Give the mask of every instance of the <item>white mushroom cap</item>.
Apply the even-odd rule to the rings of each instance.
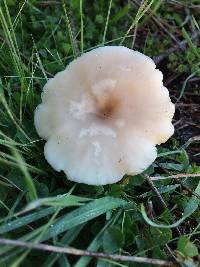
[[[98,48],[84,54],[69,64],[64,71],[58,73],[54,78],[49,80],[45,86],[42,96],[42,102],[35,111],[35,126],[39,135],[47,141],[44,150],[45,157],[51,166],[57,171],[63,170],[70,180],[93,185],[103,185],[117,182],[126,174],[134,175],[143,172],[155,159],[157,154],[155,145],[165,142],[174,132],[174,128],[171,122],[174,114],[175,108],[170,99],[168,90],[162,84],[163,75],[156,67],[154,62],[148,57],[140,53],[121,46],[109,46]]]

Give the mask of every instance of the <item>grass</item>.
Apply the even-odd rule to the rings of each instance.
[[[175,262],[175,266],[198,266],[198,258],[200,231],[200,179],[196,174],[200,173],[199,146],[199,136],[200,50],[198,46],[200,30],[200,23],[198,13],[199,1],[173,1],[149,0],[141,1],[99,0],[89,1],[79,0],[45,1],[27,0],[23,1],[3,0],[0,3],[0,147],[0,238],[30,242],[35,245],[41,242],[61,247],[71,246],[75,248],[89,251],[164,260],[168,263]],[[44,141],[38,137],[33,124],[34,109],[40,103],[41,91],[47,79],[52,77],[72,60],[82,53],[96,47],[103,45],[119,45],[121,44],[140,51],[155,59],[162,54],[162,60],[157,64],[164,74],[164,81],[170,91],[171,98],[176,105],[176,113],[173,121],[176,129],[174,137],[165,145],[158,147],[158,159],[141,175],[127,176],[117,184],[102,186],[91,186],[70,182],[64,174],[55,172],[45,161],[43,153]],[[30,248],[3,245],[0,250],[0,266],[34,266],[39,263],[41,267],[60,266],[73,266],[77,267],[92,266],[153,266],[153,264],[142,263],[97,257],[74,256],[53,251],[48,253]],[[152,183],[150,177],[158,177]],[[161,179],[166,176],[171,176],[167,179]]]

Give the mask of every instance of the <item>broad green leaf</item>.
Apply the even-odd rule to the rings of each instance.
[[[192,257],[198,255],[198,248],[185,236],[181,236],[179,240],[178,241],[178,245],[177,249],[184,255],[190,257]]]
[[[113,253],[119,250],[123,246],[124,242],[124,238],[123,234],[119,228],[115,226],[113,226],[106,230],[103,236],[103,244],[104,252],[109,253]]]
[[[134,175],[136,176],[131,176],[129,179],[129,183],[134,186],[140,186],[144,181],[144,177],[141,175]]]
[[[171,240],[172,238],[172,230],[170,229],[159,229],[154,227],[150,227],[150,232],[151,236],[152,246],[155,244],[164,244]]]
[[[160,163],[159,165],[166,169],[172,170],[181,171],[183,170],[185,166],[183,164],[171,163]]]
[[[32,179],[30,175],[26,165],[25,164],[24,160],[18,151],[14,148],[12,149],[13,153],[13,154],[16,159],[16,161],[23,174],[25,183],[26,183],[27,188],[30,199],[30,200],[34,200],[37,199],[37,195],[36,188]]]

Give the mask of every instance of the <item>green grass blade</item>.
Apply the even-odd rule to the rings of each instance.
[[[127,203],[124,200],[116,198],[108,197],[103,197],[103,198],[95,200],[67,214],[61,218],[59,218],[55,224],[49,229],[48,229],[46,233],[42,239],[43,241],[52,238],[65,231],[71,229],[71,228],[91,220],[103,214],[108,211],[116,208],[121,207]]]
[[[84,28],[83,19],[83,0],[80,0],[80,12],[81,26],[81,55],[83,53],[84,47],[84,31],[83,26]]]
[[[89,203],[79,208],[78,208],[67,214],[58,218],[54,223],[52,223],[51,227],[47,229],[45,233],[40,239],[40,241],[45,241],[51,238],[53,238],[62,233],[74,227],[78,226],[91,220],[107,212],[108,211],[121,207],[126,206],[127,202],[123,200],[118,198],[108,197],[104,197],[99,199],[92,201]],[[38,237],[37,236],[41,234],[46,225],[44,225],[29,233],[25,235],[20,239],[23,241],[29,241],[34,239]],[[6,248],[1,250],[0,255],[7,253],[9,251],[13,249],[11,248],[4,247]]]
[[[110,0],[109,5],[107,16],[106,21],[105,27],[103,35],[102,45],[104,45],[107,31],[109,19],[110,17],[110,13],[112,5],[112,0]]]
[[[68,31],[69,36],[71,45],[74,58],[78,57],[77,56],[76,46],[75,43],[73,33],[69,19],[67,12],[66,5],[64,1],[65,0],[62,0],[62,6],[64,11],[66,24]]]
[[[65,194],[60,196],[45,198],[38,199],[34,201],[33,201],[26,206],[25,210],[27,211],[38,208],[38,207],[43,206],[48,206],[61,207],[78,206],[83,205],[83,201],[84,202],[91,200],[91,199],[86,198],[73,195]]]
[[[198,58],[200,58],[200,54],[196,46],[192,41],[192,40],[189,35],[185,29],[184,27],[182,30],[183,35],[187,42],[189,46],[193,52],[196,56]]]
[[[50,208],[45,208],[41,210],[37,211],[25,216],[19,218],[9,222],[10,223],[0,225],[0,234],[8,233],[9,232],[13,230],[15,230],[28,224],[34,222],[51,214],[55,212],[56,209],[53,207],[48,207]]]
[[[194,71],[196,72],[191,73],[185,80],[181,89],[179,96],[177,100],[177,103],[183,96],[185,91],[188,81],[194,77],[197,73],[199,71]]]
[[[16,72],[20,78],[21,88],[20,100],[19,111],[20,122],[22,122],[22,110],[24,94],[24,91],[27,86],[26,79],[24,79],[25,75],[24,69],[26,69],[26,67],[23,63],[21,59],[20,54],[14,29],[10,14],[8,8],[7,1],[2,1],[4,2],[5,12],[0,6],[0,20],[9,48],[10,58],[12,59],[14,67]]]
[[[22,157],[19,153],[15,148],[12,149],[13,153],[13,154],[16,159],[16,161],[23,174],[25,183],[26,183],[29,197],[30,197],[30,200],[35,200],[39,197],[37,197],[37,193],[36,188],[32,179],[28,171],[27,167],[24,163],[24,161]]]
[[[60,210],[61,209],[57,209],[54,213],[50,219],[47,224],[45,224],[40,233],[39,236],[38,236],[33,240],[33,244],[35,244],[39,243],[42,237],[46,231],[54,221]],[[10,266],[13,267],[18,267],[24,260],[28,255],[31,252],[32,248],[29,248],[25,250],[25,252],[12,262]]]
[[[139,21],[150,8],[154,1],[155,0],[151,0],[148,4],[148,0],[147,0],[143,2],[139,8],[137,13],[136,14],[136,15],[132,23],[125,34],[120,43],[120,45],[122,45],[126,38],[129,34],[132,29],[137,25]]]

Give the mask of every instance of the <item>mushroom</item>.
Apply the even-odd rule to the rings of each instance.
[[[135,175],[143,172],[157,157],[156,145],[166,142],[174,132],[174,128],[171,122],[174,114],[175,108],[170,99],[168,90],[162,84],[163,75],[156,67],[155,63],[148,56],[122,46],[105,46],[93,50],[84,54],[70,63],[65,70],[56,74],[54,78],[50,79],[45,86],[42,95],[42,103],[36,108],[34,120],[36,129],[40,137],[47,141],[44,147],[45,158],[56,171],[64,171],[69,180],[94,185],[102,185],[116,183],[126,174]]]

